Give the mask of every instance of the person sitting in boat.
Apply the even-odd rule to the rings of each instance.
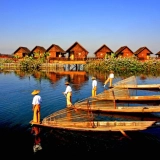
[[[92,97],[96,96],[97,88],[97,82],[96,77],[92,77]]]
[[[104,88],[109,81],[109,87],[112,87],[112,83],[114,78],[114,72],[111,70],[109,75],[107,79],[104,83]]]
[[[36,123],[40,123],[40,109],[42,101],[42,99],[40,95],[39,94],[40,90],[35,90],[30,94],[34,95],[32,102],[33,117],[33,121],[31,122]]]
[[[66,88],[65,92],[62,93],[65,95],[66,99],[67,107],[71,107],[72,105],[72,89],[70,85],[69,86],[69,82],[65,82]]]

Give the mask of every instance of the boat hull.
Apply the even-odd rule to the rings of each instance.
[[[131,85],[131,84],[126,84],[126,85],[117,85],[117,86],[115,86],[116,88],[126,88],[127,89],[128,88],[128,89],[149,89],[150,90],[150,89],[158,89],[159,90],[160,89],[160,84],[144,84],[144,85]],[[114,86],[113,86],[114,87]]]
[[[131,96],[127,93],[129,92],[122,89],[120,93],[119,94],[115,93],[118,92],[117,89],[113,88],[115,89],[111,89],[107,91],[105,91],[99,94],[94,97],[92,97],[92,99],[99,100],[107,100],[122,101],[126,102],[127,101],[136,102],[140,101],[138,102],[147,101],[145,102],[150,101],[160,101],[160,95],[156,95],[142,96]]]
[[[114,107],[112,108],[108,107],[110,108],[106,107],[90,106],[90,108],[88,108],[87,104],[86,106],[82,106],[82,104],[80,107],[76,106],[76,108],[80,110],[84,110],[86,111],[90,110],[94,112],[100,112],[115,113],[154,113],[158,112],[156,113],[160,112],[160,106],[150,107],[152,106],[146,106],[132,107],[134,106],[128,107],[118,107],[114,108]]]
[[[120,131],[139,131],[144,130],[150,127],[154,127],[152,126],[157,122],[153,121],[99,121],[81,122],[61,122],[49,121],[45,121],[45,119],[44,119],[41,124],[34,123],[31,121],[30,123],[33,125],[41,126],[45,127],[69,130],[86,131],[100,132],[104,132],[113,131],[113,132]]]

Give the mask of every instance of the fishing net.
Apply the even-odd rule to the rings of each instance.
[[[100,98],[90,97],[87,99],[85,99],[77,102],[73,105],[78,109],[82,109],[86,110],[90,111],[88,110],[92,111],[92,109],[97,107],[102,108],[114,108],[115,106],[115,102],[112,100],[107,100],[107,101]]]
[[[146,129],[146,127],[150,126],[155,122],[153,121],[143,121],[145,122],[139,121],[127,121],[121,120],[123,121],[118,121],[106,119],[104,119],[105,115],[104,116],[100,116],[96,113],[92,113],[92,108],[97,107],[95,106],[104,107],[115,107],[115,104],[113,100],[110,101],[106,100],[96,100],[95,97],[90,97],[88,98],[80,101],[76,103],[71,107],[68,107],[55,112],[52,114],[44,118],[41,124],[45,126],[56,128],[67,129],[71,130],[92,131],[119,131],[123,132],[125,130],[141,130]]]
[[[105,117],[101,116],[101,117],[97,114],[92,112],[92,107],[96,106],[105,107],[114,107],[114,102],[112,101],[104,101],[96,100],[91,97],[88,98],[77,102],[71,107],[67,107],[63,109],[57,111],[48,116],[43,119],[42,124],[46,125],[61,126],[62,128],[65,127],[71,127],[79,125],[80,126],[83,128],[88,127],[94,128],[95,126],[95,121],[99,121],[99,120],[103,121]]]
[[[117,87],[110,89],[109,90],[105,90],[105,91],[98,94],[93,98],[97,99],[98,97],[99,101],[101,99],[105,99],[108,100],[106,99],[110,100],[108,99],[114,100],[116,96],[117,97],[124,97],[128,98],[130,95],[129,89],[125,88],[115,88]]]
[[[117,82],[114,84],[114,88],[129,88],[129,86],[137,87],[137,83],[136,78],[135,76],[132,76],[130,77]]]
[[[63,109],[62,109],[48,116],[44,119],[42,120],[45,121],[54,121],[58,123],[60,122],[60,123],[64,121],[71,121],[75,122],[80,121],[89,121],[93,120],[93,116],[92,112],[88,110],[88,112],[82,111],[77,110],[75,107],[68,107]]]

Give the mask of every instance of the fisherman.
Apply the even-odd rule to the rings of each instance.
[[[62,93],[65,95],[66,99],[67,107],[71,107],[72,105],[72,89],[70,85],[69,86],[69,82],[65,82],[66,88],[65,92]]]
[[[109,87],[111,88],[112,87],[112,83],[114,78],[114,72],[111,70],[109,75],[107,79],[104,83],[104,88],[109,81]]]
[[[34,95],[32,102],[33,117],[33,121],[31,122],[36,123],[40,123],[40,109],[42,101],[42,99],[40,95],[39,94],[40,90],[35,90],[30,94]]]
[[[97,88],[97,82],[96,77],[92,77],[92,97],[96,96]]]

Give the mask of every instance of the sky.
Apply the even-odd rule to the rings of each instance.
[[[30,51],[36,46],[41,46],[47,49],[53,44],[59,45],[64,50],[66,50],[76,42],[83,46],[88,52],[88,57],[93,57],[95,56],[94,52],[104,44],[114,52],[116,52],[121,46],[126,46],[134,52],[141,47],[147,47],[152,53],[156,54],[160,49],[160,0],[0,0],[0,54],[11,54],[20,47],[27,47]]]

